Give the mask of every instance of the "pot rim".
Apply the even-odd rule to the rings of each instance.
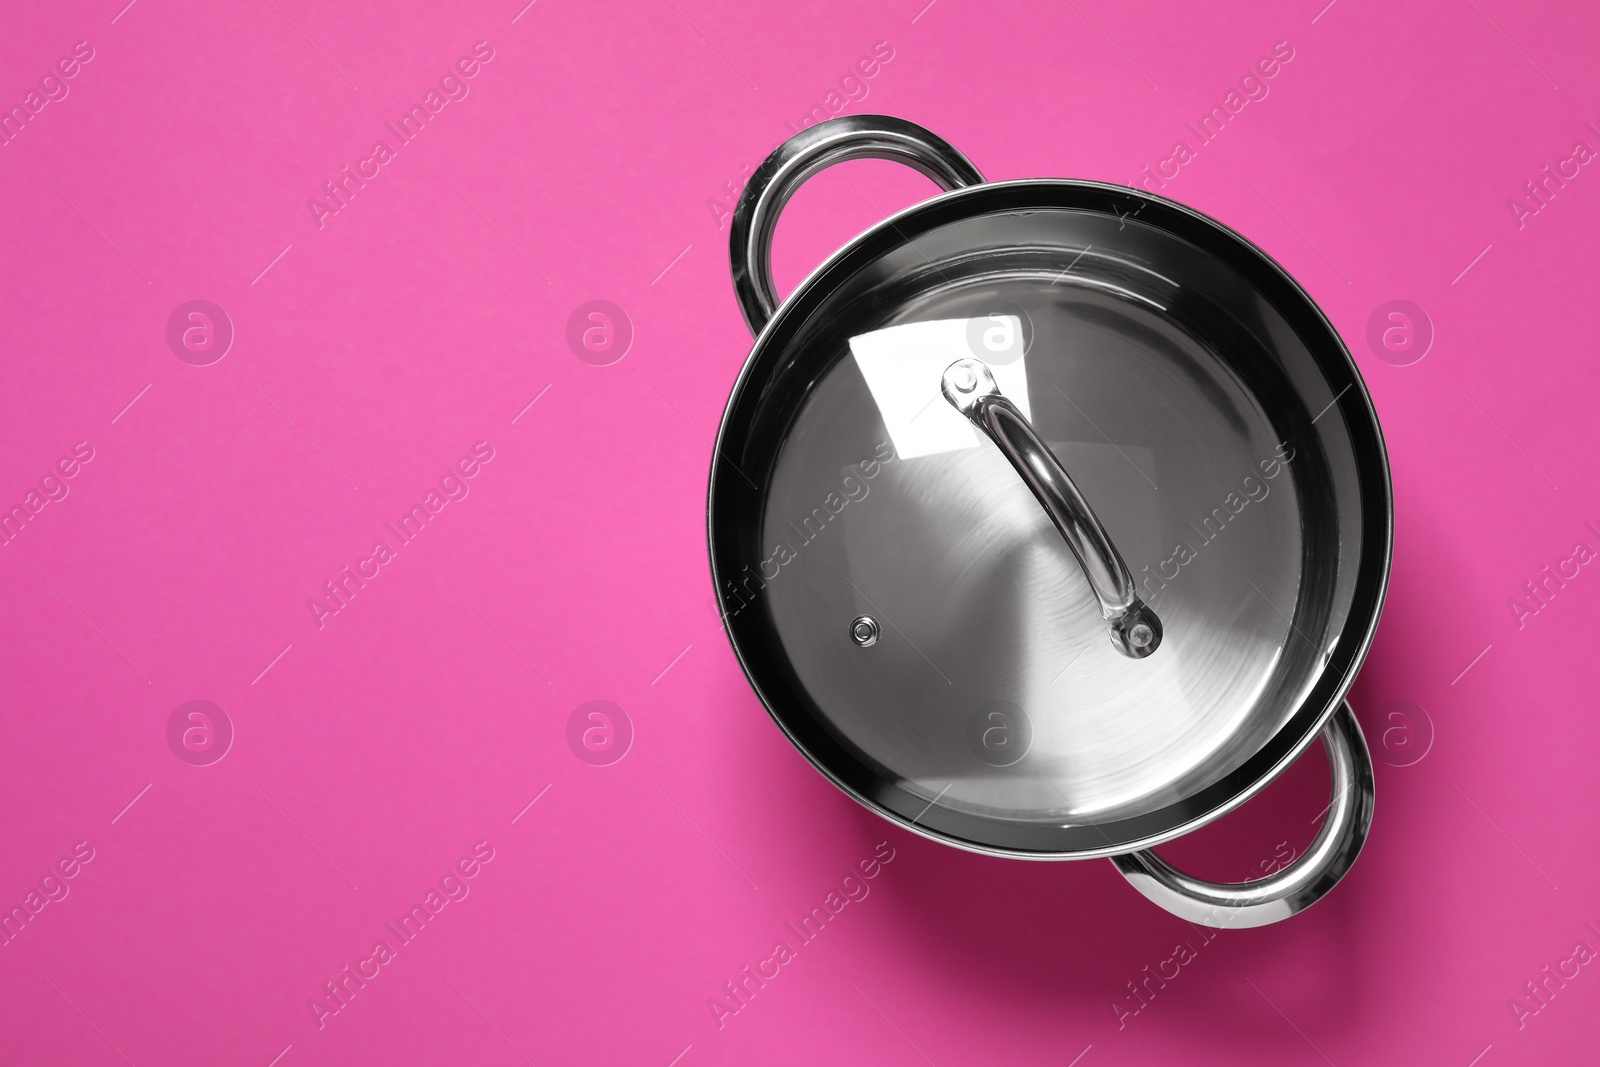
[[[796,749],[838,788],[869,810],[922,837],[979,854],[1034,860],[1076,860],[1121,855],[1173,840],[1226,815],[1259,793],[1304,752],[1341,705],[1370,649],[1384,606],[1391,568],[1393,540],[1392,485],[1384,441],[1368,389],[1342,337],[1304,288],[1260,247],[1225,224],[1190,207],[1142,189],[1086,179],[1036,178],[987,182],[940,193],[891,214],[855,236],[817,265],[779,306],[754,341],[729,394],[714,441],[707,490],[707,545],[713,585],[724,629],[739,665],[765,710]],[[1335,402],[1352,392],[1361,409],[1346,416],[1360,484],[1362,550],[1349,612],[1332,657],[1301,706],[1257,752],[1214,784],[1144,815],[1105,823],[1021,824],[941,808],[940,821],[946,824],[1014,828],[1021,834],[1099,836],[1105,843],[1058,848],[998,845],[970,839],[948,829],[920,824],[935,804],[909,815],[925,799],[876,773],[860,759],[845,759],[853,774],[843,775],[812,749],[819,738],[802,738],[777,709],[780,704],[808,718],[809,695],[777,694],[741,645],[725,598],[719,556],[739,551],[718,543],[718,507],[729,495],[718,488],[731,481],[728,442],[748,433],[745,409],[756,407],[751,381],[780,357],[796,331],[842,279],[887,252],[941,226],[981,215],[1033,209],[1075,210],[1138,217],[1228,263],[1287,319],[1332,387],[1349,378]],[[761,599],[746,606],[765,610]]]

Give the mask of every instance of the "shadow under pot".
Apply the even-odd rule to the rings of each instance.
[[[1316,902],[1348,871],[1365,839],[1374,805],[1371,757],[1345,696],[1372,640],[1387,581],[1391,548],[1391,490],[1381,434],[1365,386],[1338,335],[1304,291],[1263,252],[1213,219],[1141,190],[1073,179],[985,182],[963,155],[924,128],[885,116],[855,116],[822,122],[785,141],[752,175],[732,220],[732,280],[756,343],[730,395],[711,466],[708,513],[711,566],[730,641],[751,684],[783,732],[822,773],[867,807],[917,833],[967,850],[1028,859],[1108,857],[1145,896],[1189,921],[1228,928],[1274,923]],[[1217,884],[1181,874],[1149,849],[1226,814],[1272,781],[1320,734],[1332,769],[1333,798],[1311,848],[1282,870],[1250,882]],[[803,180],[833,163],[867,156],[906,162],[947,190],[866,230],[833,255],[780,304],[773,287],[769,248],[779,211]]]

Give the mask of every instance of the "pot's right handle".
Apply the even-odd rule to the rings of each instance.
[[[1331,890],[1351,867],[1366,838],[1373,813],[1374,793],[1373,766],[1361,729],[1347,703],[1342,703],[1322,730],[1321,738],[1329,760],[1333,795],[1322,826],[1306,853],[1270,876],[1241,883],[1215,883],[1179,873],[1149,849],[1111,858],[1113,863],[1138,890],[1161,907],[1193,923],[1222,928],[1247,928],[1278,922],[1310,906]]]
[[[749,178],[731,220],[730,251],[733,282],[742,311],[753,334],[759,334],[778,307],[770,260],[772,239],[779,214],[790,197],[806,179],[833,164],[851,159],[874,158],[895,160],[910,165],[947,191],[984,182],[981,174],[959,151],[927,129],[901,119],[876,114],[832,118],[800,131],[777,147]]]

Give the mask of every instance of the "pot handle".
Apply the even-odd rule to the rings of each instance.
[[[742,192],[731,222],[730,251],[733,283],[741,309],[753,335],[759,334],[780,304],[773,281],[770,256],[773,233],[782,207],[805,180],[831,165],[851,159],[872,158],[895,160],[913,167],[947,191],[983,182],[983,176],[957,149],[923,127],[901,119],[877,114],[832,118],[802,130],[778,146],[754,172]]]
[[[1218,928],[1248,928],[1278,922],[1309,907],[1329,892],[1350,868],[1364,844],[1371,823],[1374,801],[1373,764],[1359,724],[1346,701],[1339,706],[1320,734],[1329,762],[1334,795],[1321,828],[1306,852],[1282,869],[1263,878],[1239,883],[1215,883],[1179,873],[1149,849],[1112,857],[1112,862],[1136,889],[1166,910],[1190,922]]]

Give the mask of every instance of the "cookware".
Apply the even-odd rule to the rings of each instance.
[[[777,724],[818,769],[865,806],[919,834],[973,851],[1037,860],[1107,856],[1146,897],[1193,922],[1238,927],[1276,922],[1316,902],[1347,872],[1366,838],[1374,803],[1371,756],[1344,697],[1371,642],[1388,579],[1392,508],[1385,450],[1368,394],[1339,336],[1304,291],[1263,252],[1213,219],[1142,190],[1083,180],[985,181],[966,158],[927,129],[887,116],[852,116],[812,125],[778,147],[751,177],[731,221],[734,291],[756,341],[729,397],[711,467],[707,521],[712,572],[728,635],[749,681]],[[1312,846],[1283,869],[1233,885],[1185,876],[1149,849],[1219,817],[1263,788],[1320,735],[1330,764],[1333,798]],[[778,214],[800,183],[826,166],[864,156],[902,161],[947,190],[873,225],[827,259],[784,301],[774,293],[769,251]]]

